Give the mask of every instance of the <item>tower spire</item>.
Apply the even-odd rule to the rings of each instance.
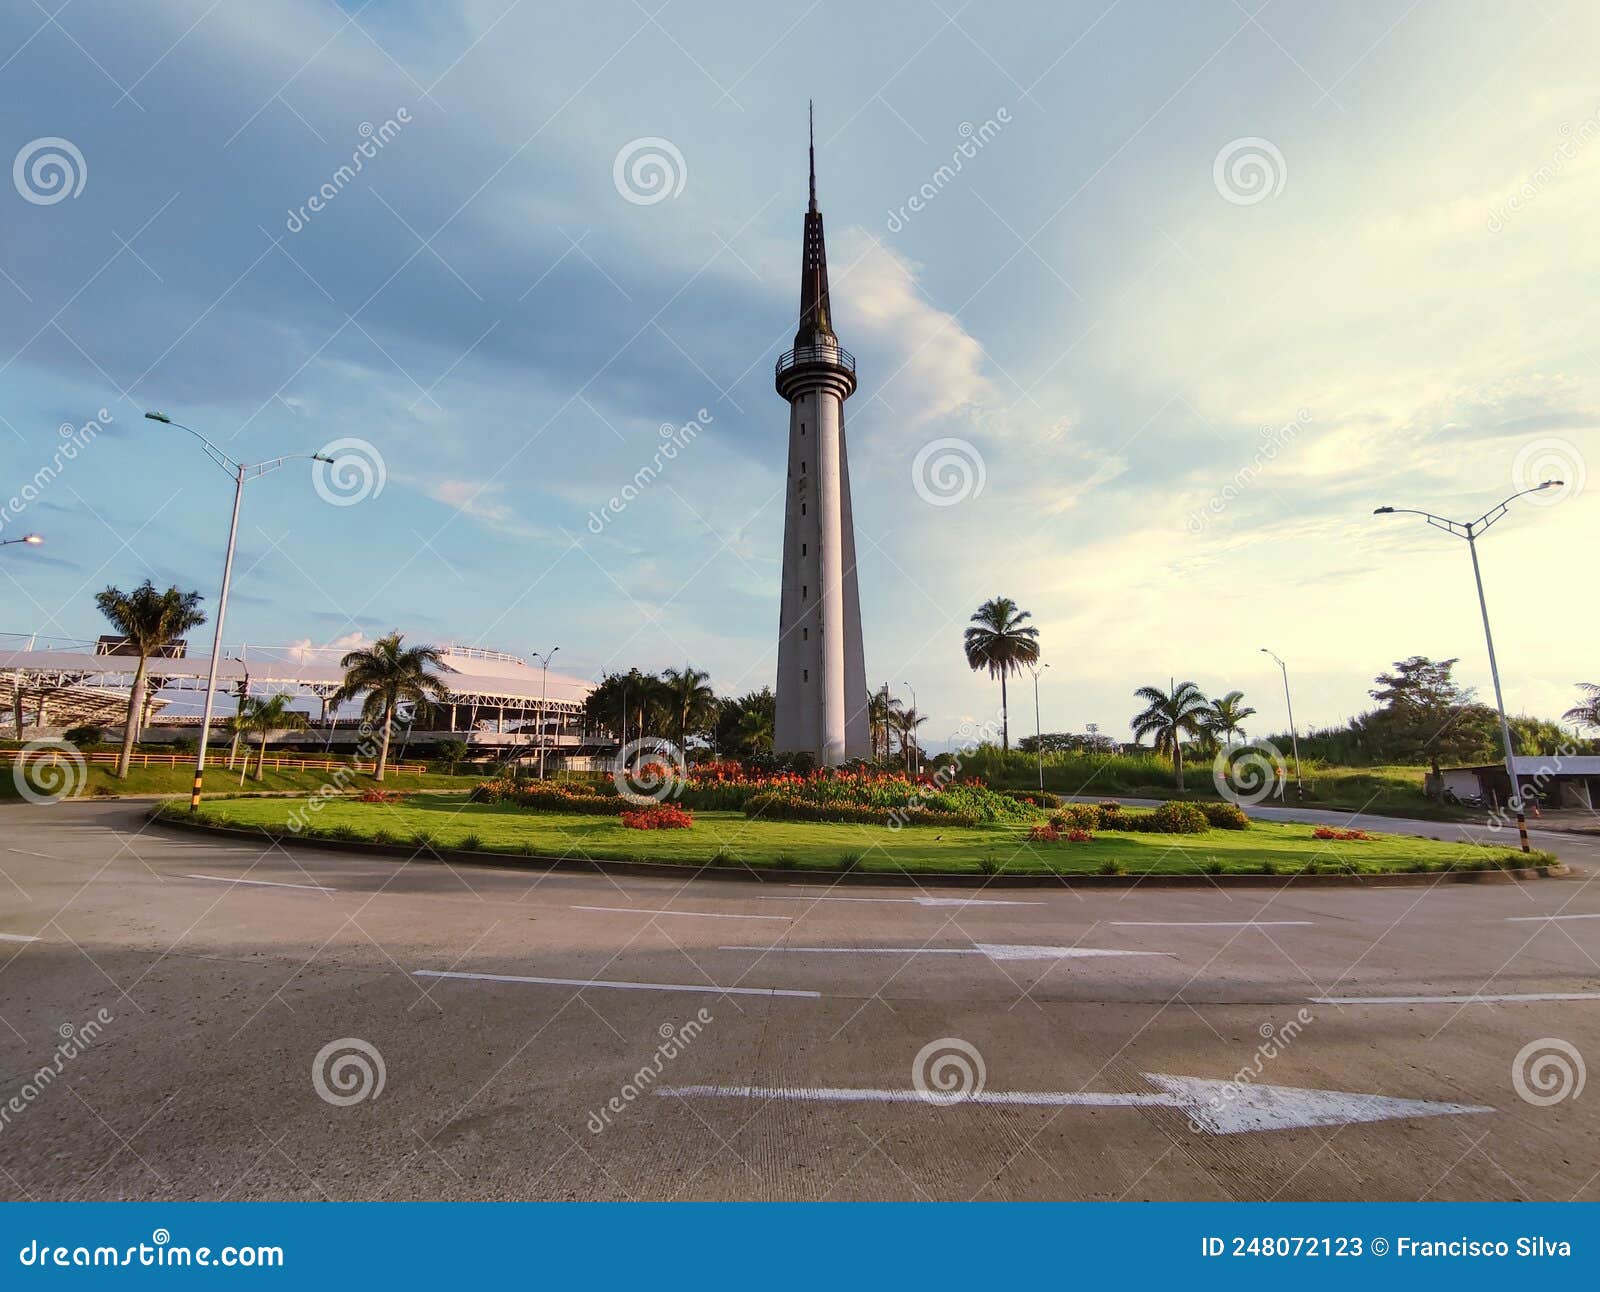
[[[817,212],[814,134],[814,101],[808,99],[809,181],[809,212],[813,213]]]
[[[829,315],[827,270],[822,217],[817,203],[816,192],[814,132],[814,106],[808,101],[809,204],[804,219],[802,278],[799,327],[794,341],[797,349],[815,345],[821,340],[836,343]]]

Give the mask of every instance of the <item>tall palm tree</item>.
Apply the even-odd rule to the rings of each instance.
[[[124,779],[128,773],[133,745],[138,735],[147,687],[147,665],[150,655],[207,621],[199,606],[202,597],[196,591],[183,592],[174,586],[159,594],[149,579],[128,594],[111,585],[95,596],[96,603],[101,612],[138,655],[138,664],[130,691],[122,747],[115,775]]]
[[[891,696],[886,683],[884,689],[871,693],[868,704],[869,722],[874,758],[887,762],[891,752],[891,735],[897,726],[903,703],[898,698]]]
[[[918,733],[918,728],[929,720],[924,716],[919,715],[915,708],[907,708],[897,713],[894,720],[901,737],[902,746],[906,753],[907,771],[914,771],[920,764],[920,747]]]
[[[450,692],[434,671],[446,667],[438,650],[430,645],[403,648],[403,634],[394,630],[367,648],[350,651],[339,662],[345,673],[343,683],[329,699],[331,707],[364,693],[362,716],[365,721],[382,721],[382,738],[374,779],[381,783],[385,778],[394,721],[399,704],[445,699]]]
[[[717,702],[715,694],[707,683],[709,675],[686,664],[682,670],[670,669],[664,670],[661,676],[661,689],[677,739],[679,752],[686,752],[690,729],[699,730],[714,720],[717,712]]]
[[[305,730],[309,724],[307,714],[289,708],[289,696],[278,694],[264,699],[250,699],[241,715],[246,729],[257,734],[259,743],[254,780],[263,780],[265,755],[271,736],[276,732]]]
[[[1600,684],[1590,683],[1577,683],[1578,688],[1584,695],[1584,699],[1563,714],[1563,719],[1577,725],[1600,730]]]
[[[1040,653],[1037,628],[1024,622],[1032,617],[1030,612],[1020,610],[1010,598],[998,597],[985,602],[971,618],[972,627],[965,629],[964,646],[967,661],[972,671],[987,670],[991,678],[999,678],[1002,691],[1002,749],[1009,752],[1009,740],[1006,679],[1009,675],[1037,662]]]
[[[1205,729],[1212,735],[1220,738],[1224,744],[1231,744],[1235,733],[1239,731],[1244,721],[1257,713],[1256,709],[1243,704],[1243,693],[1239,690],[1234,690],[1212,699],[1203,717]]]
[[[1147,703],[1147,707],[1133,719],[1131,724],[1136,740],[1152,734],[1156,753],[1169,754],[1173,758],[1177,790],[1182,793],[1184,786],[1184,772],[1181,741],[1185,734],[1194,735],[1203,730],[1208,707],[1206,698],[1194,682],[1186,681],[1180,684],[1169,682],[1170,690],[1164,691],[1158,686],[1145,686],[1136,690],[1135,696]]]

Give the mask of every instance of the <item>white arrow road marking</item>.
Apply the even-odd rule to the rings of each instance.
[[[939,1108],[956,1105],[1066,1107],[1171,1107],[1185,1112],[1195,1126],[1217,1135],[1357,1123],[1416,1117],[1489,1113],[1494,1108],[1334,1091],[1247,1084],[1145,1072],[1144,1078],[1159,1089],[1153,1093],[1074,1091],[984,1091],[956,1096],[904,1089],[728,1086],[709,1085],[656,1088],[655,1095],[680,1098],[728,1098],[814,1102],[925,1103]]]
[[[722,995],[745,995],[818,999],[822,994],[818,991],[758,987],[722,986],[707,984],[683,984],[638,982],[614,980],[577,979],[448,971],[414,970],[412,976],[462,980],[625,990],[670,991]]]
[[[268,886],[324,892],[338,892],[336,888],[313,884],[302,884],[274,881],[253,880],[242,878],[223,877],[199,874],[187,874],[187,878],[232,884],[241,884],[257,886]]]
[[[575,905],[569,909],[593,912],[624,913],[645,914],[655,916],[682,916],[700,918],[740,919],[745,920],[792,921],[792,917],[784,915],[766,915],[698,912],[694,911],[641,908],[622,908],[601,906]]]
[[[1170,956],[1174,953],[1136,950],[1113,950],[1077,947],[993,944],[977,944],[969,948],[881,947],[833,947],[777,945],[763,946],[721,946],[719,951],[780,952],[815,954],[981,955],[999,961],[1038,960],[1055,960],[1076,958],[1155,956]]]
[[[1480,994],[1348,997],[1322,997],[1310,998],[1312,1003],[1340,1005],[1389,1005],[1424,1004],[1548,1002],[1600,1000],[1600,992],[1554,992],[1548,993],[1505,994]]]
[[[1575,920],[1600,919],[1600,914],[1555,914],[1557,915],[1513,917],[1504,917],[1511,922],[1537,922]]]
[[[1244,921],[1107,921],[1108,925],[1119,927],[1222,927],[1226,928],[1247,927],[1311,926],[1316,922],[1308,920],[1248,920]]]
[[[41,939],[33,936],[5,933],[0,933],[0,941],[4,941],[26,943],[30,943]]]

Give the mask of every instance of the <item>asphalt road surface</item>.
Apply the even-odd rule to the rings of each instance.
[[[552,875],[359,858],[324,850],[208,839],[149,826],[131,803],[0,807],[0,1195],[10,1198],[269,1199],[1600,1199],[1600,1090],[1581,1090],[1582,1066],[1600,1055],[1600,839],[1550,835],[1538,839],[1584,871],[1570,880],[1363,889],[928,889]]]

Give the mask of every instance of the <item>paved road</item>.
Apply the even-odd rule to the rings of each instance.
[[[803,889],[451,868],[209,840],[147,828],[134,804],[0,807],[0,1196],[50,1198],[1465,1198],[1600,1199],[1600,1103],[1593,1092],[1540,1105],[1519,1095],[1513,1063],[1530,1042],[1600,1058],[1600,889],[1587,880],[1314,891]],[[1554,844],[1579,865],[1595,861],[1596,841],[1563,837]],[[941,1078],[970,1091],[982,1066],[978,1097],[940,1102]],[[318,1071],[315,1056],[336,1041],[351,1062]],[[360,1078],[381,1056],[382,1092]],[[66,1027],[90,1040],[67,1057]]]

